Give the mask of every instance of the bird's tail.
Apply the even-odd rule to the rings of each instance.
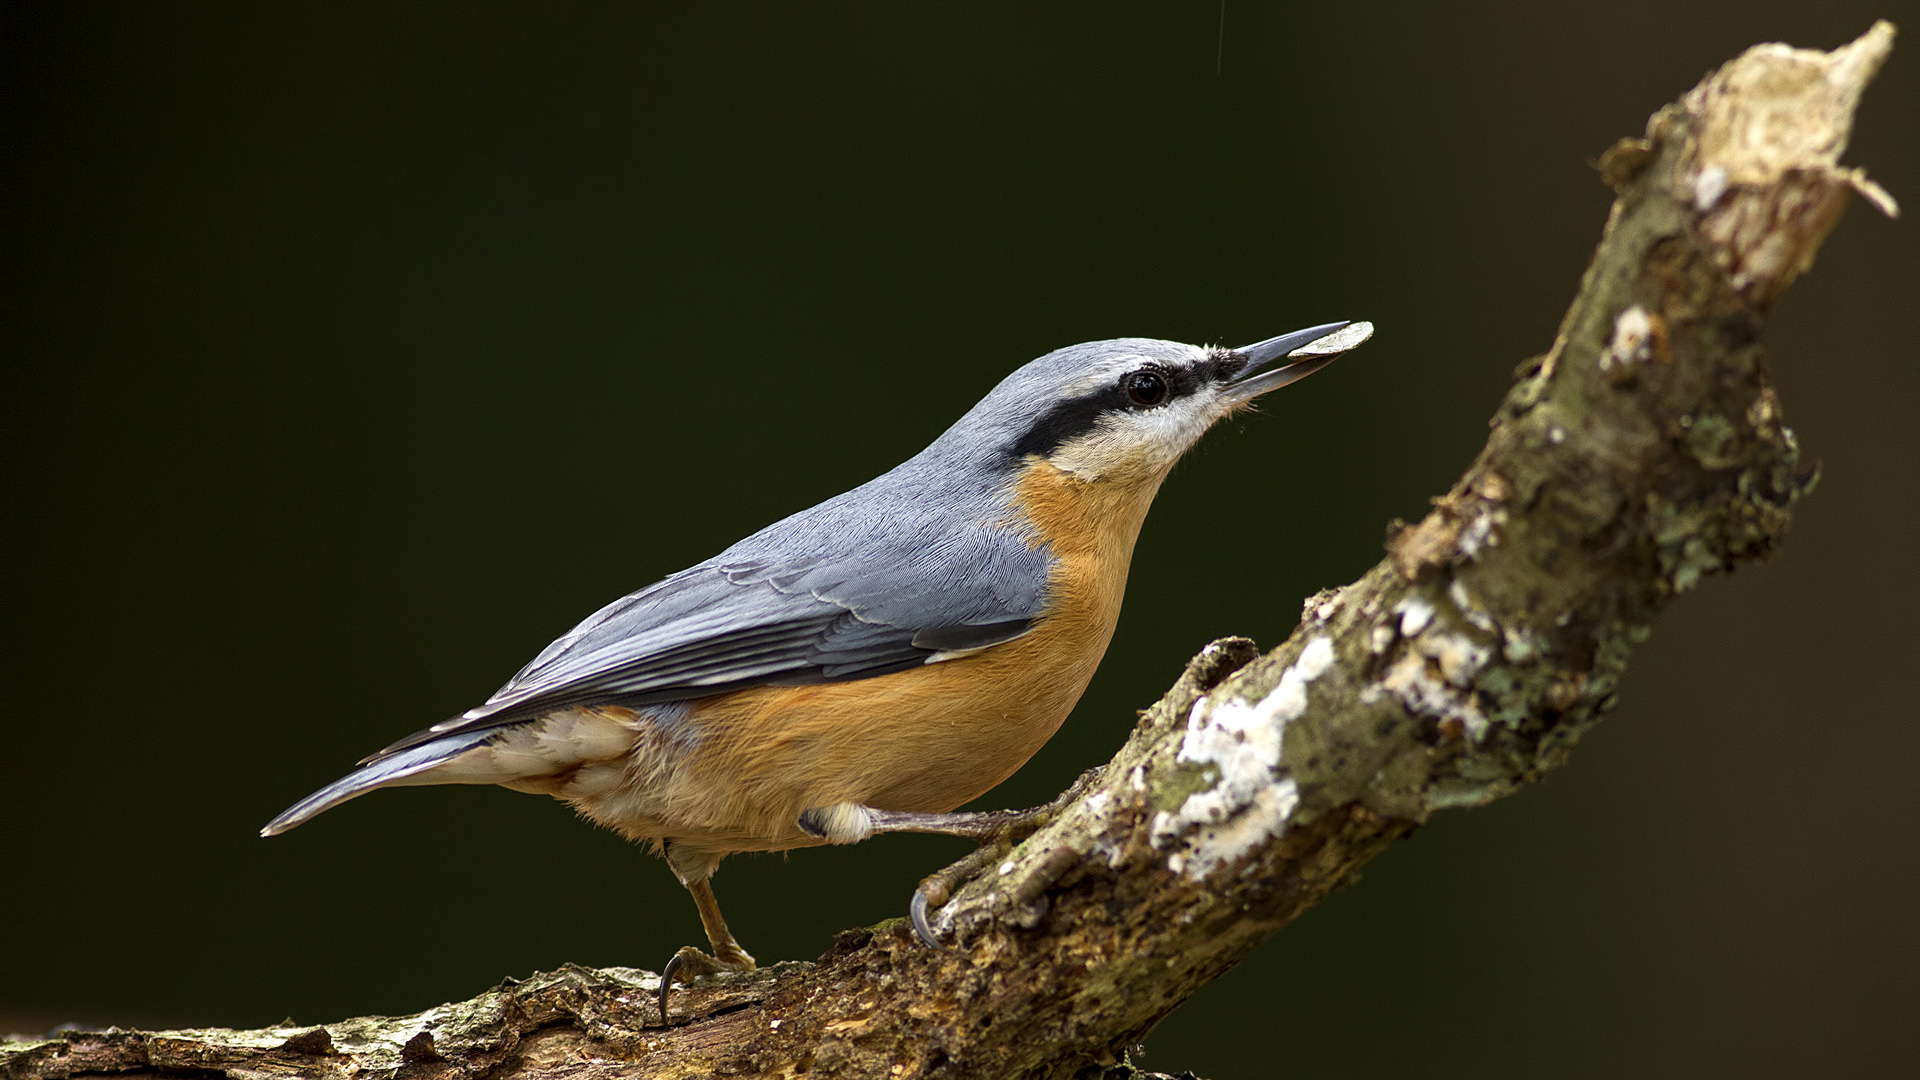
[[[269,822],[261,831],[261,836],[273,836],[284,832],[331,808],[376,788],[407,784],[410,779],[444,764],[496,735],[495,729],[454,733],[374,760],[300,801]]]

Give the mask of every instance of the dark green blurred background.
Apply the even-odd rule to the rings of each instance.
[[[1227,632],[1278,643],[1308,592],[1349,581],[1378,558],[1385,522],[1418,516],[1472,455],[1515,363],[1548,345],[1609,205],[1590,162],[1714,66],[1759,40],[1833,48],[1885,15],[1920,29],[1911,1],[1253,5],[1167,4],[9,4],[4,13],[6,780],[0,787],[0,1031],[61,1022],[248,1025],[418,1010],[563,961],[656,966],[700,932],[693,908],[662,864],[546,800],[482,788],[380,792],[271,842],[254,830],[368,751],[480,700],[552,637],[607,600],[881,471],[918,449],[1015,365],[1061,344],[1129,334],[1235,345],[1331,318],[1374,319],[1375,343],[1212,438],[1172,478],[1139,546],[1127,615],[1102,673],[1058,739],[986,803],[1029,805],[1108,756],[1193,650]],[[1552,782],[1486,810],[1443,816],[1171,1018],[1149,1041],[1145,1065],[1209,1076],[1872,1076],[1911,1068],[1920,991],[1917,581],[1920,241],[1857,205],[1768,327],[1789,419],[1827,471],[1781,558],[1681,601],[1642,652],[1615,714]],[[762,961],[817,956],[836,930],[900,914],[914,882],[965,845],[903,836],[852,848],[730,860],[716,884],[737,932]],[[1850,159],[1920,207],[1920,44],[1908,38],[1866,100]]]

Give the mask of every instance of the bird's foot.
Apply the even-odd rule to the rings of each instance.
[[[1093,784],[1102,770],[1094,769],[1082,774],[1064,793],[1045,805],[1017,811],[996,811],[960,814],[916,815],[874,811],[876,831],[914,831],[941,832],[978,839],[983,846],[960,860],[922,880],[910,901],[909,919],[920,942],[931,948],[942,948],[929,920],[929,912],[945,905],[959,885],[1008,857],[1015,846],[1052,822]]]
[[[916,888],[909,905],[910,922],[917,938],[927,947],[937,949],[942,948],[929,920],[928,911],[943,907],[960,884],[1001,860],[1012,851],[1014,840],[1004,839],[997,841],[989,841],[960,860],[923,879]]]
[[[732,949],[719,950],[722,955],[717,957],[692,946],[682,947],[669,961],[661,972],[658,993],[658,1003],[663,1026],[668,1023],[668,1009],[670,989],[676,982],[685,986],[698,977],[723,973],[752,971],[756,969],[754,958],[734,943]]]

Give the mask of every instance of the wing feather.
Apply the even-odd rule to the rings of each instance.
[[[763,531],[720,556],[628,595],[604,607],[547,647],[483,705],[394,744],[369,759],[374,761],[451,735],[507,726],[574,704],[638,705],[687,700],[759,685],[796,685],[872,677],[1010,640],[1028,631],[1043,608],[1050,554],[1014,527],[943,529],[932,523],[871,518],[836,530],[805,519],[835,506],[830,502]]]

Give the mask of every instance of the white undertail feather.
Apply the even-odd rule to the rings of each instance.
[[[290,808],[262,830],[263,836],[280,834],[335,806],[373,790],[390,787],[454,784],[496,784],[523,791],[556,794],[561,786],[574,790],[612,789],[625,776],[625,760],[637,741],[641,721],[630,709],[575,707],[560,710],[545,718],[500,729],[456,733],[373,761]]]

